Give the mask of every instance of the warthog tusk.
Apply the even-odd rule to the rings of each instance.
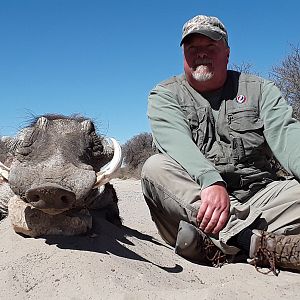
[[[7,181],[8,181],[8,177],[10,169],[1,162],[0,163],[0,176],[6,180]]]
[[[95,184],[93,188],[97,188],[103,185],[108,182],[112,177],[113,173],[114,173],[121,167],[122,161],[122,152],[121,148],[119,144],[114,138],[110,138],[113,144],[114,152],[112,160],[100,170],[97,174],[97,179]]]

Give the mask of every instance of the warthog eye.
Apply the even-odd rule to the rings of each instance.
[[[102,138],[98,136],[95,132],[93,132],[87,137],[84,149],[82,147],[80,158],[81,161],[92,166],[95,171],[99,171],[100,168],[107,162],[103,162],[104,150],[102,140]]]
[[[91,134],[92,141],[92,148],[93,156],[99,156],[103,154],[103,145],[102,140],[95,132]]]

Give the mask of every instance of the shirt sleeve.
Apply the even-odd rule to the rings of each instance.
[[[159,85],[151,91],[148,101],[148,117],[149,119],[154,141],[158,149],[163,153],[168,155],[181,165],[189,174],[195,182],[196,181],[200,185],[202,189],[217,182],[224,182],[221,176],[211,163],[206,159],[192,139],[192,135],[188,121],[183,113],[175,95],[165,87]]]
[[[278,88],[270,81],[265,81],[262,87],[262,97],[260,105],[261,114],[264,124],[264,135],[269,146],[275,156],[285,169],[299,180],[300,178],[300,123],[292,117],[292,107],[288,105]]]

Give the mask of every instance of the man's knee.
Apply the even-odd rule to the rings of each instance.
[[[151,178],[155,178],[160,171],[161,167],[162,169],[164,159],[164,155],[162,154],[155,154],[147,159],[143,166],[141,173],[141,177],[142,179]]]
[[[157,181],[159,178],[158,174],[160,173],[161,163],[162,159],[161,158],[161,154],[155,154],[147,159],[143,166],[141,173],[141,181],[142,191],[149,207],[149,201],[153,202],[154,200],[159,198],[159,192],[157,188]]]

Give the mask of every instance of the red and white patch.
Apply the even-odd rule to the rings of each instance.
[[[239,95],[238,97],[237,95],[236,101],[241,104],[245,102],[246,100],[246,96],[244,95]]]

